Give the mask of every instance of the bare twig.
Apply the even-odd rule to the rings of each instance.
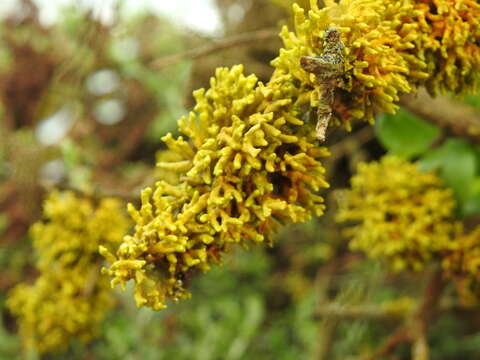
[[[442,293],[446,285],[446,281],[444,280],[442,271],[437,269],[433,274],[426,288],[425,288],[421,303],[416,316],[420,321],[426,325],[436,313],[441,296]]]
[[[393,352],[399,344],[407,342],[413,342],[412,353],[412,359],[417,360],[429,360],[429,352],[427,338],[427,334],[428,326],[434,316],[437,312],[442,293],[446,285],[441,270],[437,270],[433,274],[426,287],[418,310],[414,313],[410,320],[400,327],[384,342],[382,346],[373,353],[368,360],[379,359]]]
[[[368,125],[361,129],[351,135],[345,137],[339,142],[329,147],[331,155],[328,159],[328,161],[334,162],[338,160],[344,156],[349,154],[353,151],[362,146],[366,143],[374,138],[374,132],[372,126]]]
[[[318,341],[315,350],[314,360],[327,360],[332,346],[334,337],[338,326],[338,321],[335,319],[325,319],[319,328],[317,337]],[[333,276],[339,267],[338,261],[332,260],[320,269],[316,277],[316,282],[318,289],[318,296],[317,311],[323,308],[323,304],[328,302],[328,292],[333,280]]]
[[[339,249],[334,257],[331,258],[328,262],[318,269],[315,280],[316,287],[318,292],[318,300],[316,308],[316,313],[321,312],[323,308],[329,304],[329,292],[331,285],[334,280],[334,275],[347,264],[350,263],[355,256],[350,253],[345,254]],[[329,355],[335,339],[335,334],[339,323],[337,318],[332,317],[323,319],[323,322],[319,328],[317,338],[318,339],[313,358],[317,360],[326,360],[331,359]]]
[[[202,57],[207,56],[219,51],[233,47],[241,46],[246,44],[268,40],[278,37],[278,29],[264,29],[256,31],[248,32],[215,41],[213,43],[172,55],[160,58],[152,61],[151,66],[157,69],[161,69],[179,62],[186,59],[196,59]]]
[[[415,331],[412,335],[414,342],[412,350],[412,359],[417,360],[429,360],[429,349],[427,339],[427,334],[428,326],[438,309],[438,305],[440,301],[442,293],[446,285],[446,281],[444,280],[442,271],[437,269],[434,273],[425,289],[421,304],[414,319],[415,323],[414,329]]]
[[[400,312],[398,312],[382,309],[375,305],[365,305],[343,306],[335,303],[330,304],[318,308],[315,314],[315,317],[328,317],[346,319],[379,320],[397,320],[402,319],[406,316]]]
[[[435,98],[430,97],[425,89],[421,89],[416,93],[403,95],[400,100],[400,104],[414,114],[437,126],[446,130],[455,135],[469,138],[480,142],[480,111],[471,106],[459,101],[453,100],[445,96],[439,96]]]
[[[138,203],[140,195],[135,191],[119,191],[112,189],[108,189],[96,187],[93,191],[83,191],[80,189],[70,186],[66,184],[60,184],[53,187],[49,186],[45,186],[47,191],[59,190],[64,191],[70,191],[79,196],[80,196],[97,200],[104,198],[117,198],[127,202]]]
[[[401,326],[389,337],[387,339],[383,344],[372,356],[368,358],[370,360],[379,359],[389,354],[394,351],[396,347],[400,344],[411,341],[411,336],[408,330],[405,326]]]

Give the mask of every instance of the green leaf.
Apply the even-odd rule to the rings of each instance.
[[[475,107],[480,107],[480,95],[466,95],[464,98],[464,100],[466,103],[471,105]]]
[[[470,216],[480,214],[480,194],[476,194],[467,200],[464,205],[462,211],[463,209],[463,215],[466,216]]]
[[[401,109],[394,115],[385,114],[378,119],[375,127],[377,137],[382,145],[387,149],[389,153],[399,156],[403,158],[409,159],[422,154],[433,144],[440,134],[440,130],[436,127],[427,123],[403,109]]]
[[[463,212],[465,216],[469,216],[473,215],[480,214],[480,177],[477,176],[472,185],[472,196],[471,196],[466,200],[464,205],[463,208]]]
[[[476,182],[478,182],[477,173],[478,169],[477,156],[475,148],[465,140],[453,138],[448,140],[440,147],[427,153],[419,162],[421,170],[429,171],[432,170],[438,170],[439,175],[447,186],[453,189],[458,202],[461,215],[471,214],[475,209],[473,197],[476,195]]]

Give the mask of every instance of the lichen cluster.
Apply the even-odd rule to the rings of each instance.
[[[326,149],[317,146],[313,127],[299,118],[298,108],[299,90],[294,84],[282,78],[275,78],[265,86],[254,75],[244,76],[242,66],[236,66],[231,69],[219,68],[208,91],[199,90],[194,93],[197,104],[189,116],[179,120],[180,130],[189,137],[189,142],[180,137],[176,140],[169,134],[163,138],[170,149],[181,155],[182,160],[174,162],[159,162],[158,167],[181,172],[181,182],[175,186],[160,180],[153,189],[147,188],[142,193],[142,207],[137,211],[130,205],[129,211],[136,223],[135,234],[126,237],[115,256],[102,248],[102,253],[112,265],[107,271],[113,278],[113,284],[123,284],[130,279],[135,279],[135,295],[138,306],[146,305],[156,309],[164,308],[166,300],[177,300],[188,296],[184,282],[196,269],[207,271],[211,265],[219,262],[223,253],[233,244],[265,243],[270,246],[275,229],[281,224],[309,220],[313,214],[321,215],[324,207],[316,191],[326,187],[320,158],[327,155]]]
[[[99,244],[113,249],[117,246],[128,229],[129,221],[121,210],[121,203],[115,199],[102,199],[96,207],[90,199],[76,197],[72,192],[52,192],[46,200],[44,206],[44,221],[35,223],[30,231],[37,257],[36,266],[40,274],[33,284],[18,284],[9,294],[7,304],[13,314],[18,318],[19,330],[26,348],[42,353],[59,350],[67,346],[71,337],[87,341],[93,336],[106,311],[113,304],[108,279],[100,274],[102,259],[98,252]]]
[[[429,75],[425,85],[432,94],[450,92],[457,93],[472,92],[476,90],[478,85],[480,66],[480,2],[473,0],[419,0],[415,6],[418,10],[417,19],[422,35],[416,46],[416,53],[427,64],[426,71]]]
[[[281,33],[285,47],[273,64],[277,69],[305,85],[305,90],[310,89],[311,106],[316,107],[319,99],[315,78],[301,69],[298,62],[302,56],[318,56],[322,54],[323,36],[328,27],[334,26],[340,30],[346,50],[344,83],[336,92],[334,108],[334,119],[348,128],[353,120],[366,120],[372,122],[377,111],[392,113],[396,111],[400,93],[411,93],[424,84],[433,93],[448,91],[458,93],[470,91],[476,87],[480,65],[480,5],[477,1],[461,0],[342,0],[336,3],[332,0],[325,0],[326,6],[320,10],[316,0],[312,0],[307,18],[303,9],[294,4],[295,32],[289,32],[285,26]]]
[[[363,163],[359,165],[357,174],[351,178],[351,189],[344,193],[344,197],[339,203],[338,221],[350,223],[344,232],[351,238],[350,247],[354,250],[360,250],[372,258],[382,259],[395,271],[406,269],[421,270],[427,261],[435,256],[439,256],[456,248],[455,240],[461,230],[459,223],[455,222],[453,214],[455,206],[452,190],[444,188],[438,176],[431,172],[419,172],[417,165],[393,156],[385,156],[379,162]]]
[[[302,68],[299,60],[304,56],[322,56],[326,29],[335,28],[341,32],[341,42],[345,45],[343,77],[336,86],[332,109],[334,122],[348,127],[355,118],[373,122],[376,111],[395,112],[400,93],[414,92],[418,86],[428,85],[430,90],[459,92],[471,89],[474,83],[474,73],[480,69],[477,53],[479,46],[478,5],[475,1],[427,0],[357,0],[325,1],[326,7],[319,9],[316,0],[312,0],[308,18],[299,6],[294,5],[295,33],[282,29],[284,48],[272,63],[276,70],[267,84],[259,83],[254,75],[244,76],[241,66],[218,69],[209,89],[194,92],[197,104],[191,114],[179,121],[180,130],[187,138],[174,139],[170,134],[162,139],[181,158],[159,162],[160,172],[174,171],[174,183],[162,181],[142,192],[142,205],[139,211],[130,206],[129,211],[136,224],[135,234],[126,237],[117,252],[101,250],[111,266],[103,271],[112,276],[112,284],[124,285],[129,280],[135,280],[135,296],[137,304],[162,310],[168,301],[189,297],[184,280],[198,270],[207,271],[233,243],[245,246],[250,242],[270,244],[277,225],[308,220],[313,214],[320,215],[324,209],[317,191],[327,186],[320,160],[328,152],[319,146],[312,132],[312,116],[324,97],[318,77]],[[398,222],[412,221],[415,225],[402,241],[390,241],[401,236],[395,224],[373,217],[369,221],[378,226],[371,236],[364,231],[360,241],[352,242],[375,257],[383,253],[394,259],[393,266],[398,269],[405,267],[420,268],[426,259],[449,247],[450,235],[457,228],[447,221],[455,204],[450,195],[432,174],[422,174],[405,164],[401,164],[416,177],[409,186],[409,177],[398,179],[401,190],[393,188],[392,198],[374,197],[370,199],[377,205],[391,205]],[[402,199],[406,191],[419,200],[418,205]],[[452,31],[458,28],[463,30],[452,38]],[[371,207],[371,215],[379,210]],[[399,162],[388,158],[385,162]]]
[[[458,237],[456,241],[458,245],[442,260],[442,265],[448,277],[453,279],[461,300],[464,305],[478,305],[480,298],[480,226],[470,232]]]

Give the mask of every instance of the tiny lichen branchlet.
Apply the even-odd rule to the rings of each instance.
[[[73,337],[86,342],[94,336],[106,311],[113,303],[107,279],[100,274],[101,258],[98,253],[98,245],[115,248],[130,225],[128,219],[122,214],[120,202],[114,199],[102,199],[96,208],[91,200],[79,198],[70,192],[52,192],[45,202],[44,209],[45,222],[35,223],[30,229],[38,259],[36,265],[40,273],[34,284],[18,284],[9,294],[7,304],[13,314],[18,317],[19,329],[26,348],[42,353],[64,349]]]
[[[443,187],[439,178],[433,173],[421,173],[416,165],[392,156],[385,156],[380,162],[364,163],[359,165],[358,172],[351,180],[352,189],[343,194],[338,215],[338,221],[353,223],[345,231],[346,235],[352,239],[350,245],[353,250],[360,250],[366,253],[369,257],[383,259],[396,271],[406,269],[421,270],[427,261],[435,255],[440,255],[456,247],[455,240],[461,230],[461,225],[454,220],[453,213],[455,205],[452,190]]]

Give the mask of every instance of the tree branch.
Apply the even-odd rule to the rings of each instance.
[[[436,270],[431,277],[424,291],[422,299],[418,309],[408,321],[397,329],[368,359],[370,360],[379,359],[393,352],[399,344],[407,342],[413,342],[412,351],[412,359],[417,360],[425,360],[429,359],[429,352],[427,340],[427,334],[428,326],[434,316],[437,312],[442,293],[446,285],[443,275],[441,270]]]
[[[160,58],[152,61],[151,66],[157,69],[161,69],[179,62],[186,59],[196,59],[222,50],[247,44],[249,43],[268,40],[274,38],[278,38],[279,29],[264,29],[256,31],[248,32],[214,41],[213,43],[172,55]]]
[[[366,305],[344,306],[334,303],[331,304],[327,304],[317,309],[315,313],[315,318],[331,317],[344,319],[346,320],[350,319],[375,320],[396,320],[406,318],[404,313],[383,309],[376,305]]]
[[[455,135],[472,139],[476,141],[480,141],[480,111],[469,105],[459,101],[453,100],[445,96],[439,96],[435,98],[430,97],[427,91],[423,88],[414,94],[406,94],[401,97],[400,104],[412,113],[437,126]]]

